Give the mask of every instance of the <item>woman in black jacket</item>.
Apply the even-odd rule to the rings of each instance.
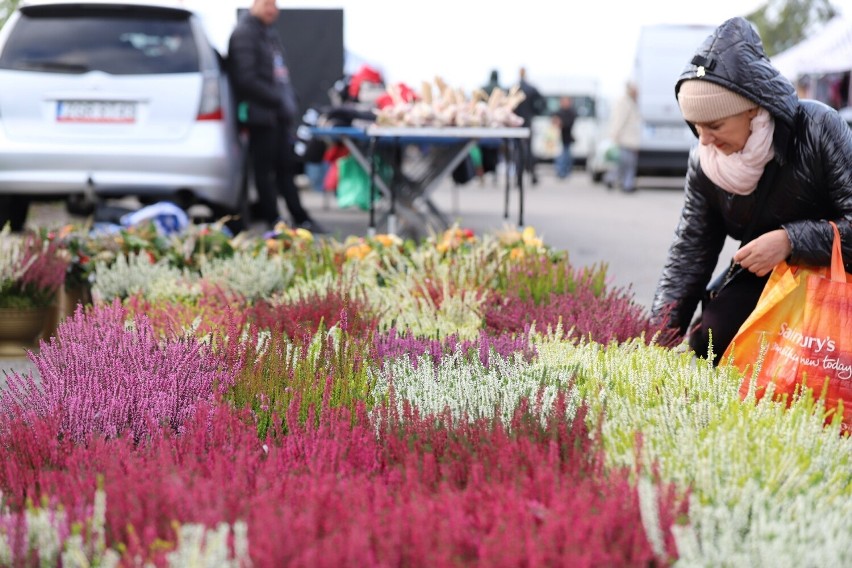
[[[690,156],[682,212],[654,299],[651,313],[682,335],[688,334],[689,344],[698,356],[708,355],[711,339],[716,362],[754,307],[773,268],[782,259],[794,264],[829,265],[833,236],[828,220],[835,220],[840,230],[847,272],[852,263],[852,133],[835,110],[818,102],[798,99],[793,85],[772,66],[752,25],[741,17],[725,21],[699,48],[674,87],[683,116],[700,141]],[[729,269],[708,286],[727,236],[742,241]],[[699,320],[689,326],[699,302],[703,305]]]

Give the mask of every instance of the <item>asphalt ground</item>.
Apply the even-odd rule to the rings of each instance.
[[[550,164],[539,164],[539,184],[525,184],[523,225],[533,227],[548,246],[567,251],[571,264],[576,268],[606,263],[610,285],[628,290],[639,305],[650,307],[654,292],[681,209],[683,178],[639,178],[638,191],[628,194],[593,183],[585,172],[577,170],[566,180],[557,179]],[[451,221],[480,234],[518,225],[520,200],[518,189],[512,188],[509,195],[509,219],[505,218],[505,181],[488,174],[481,180],[475,179],[460,187],[447,180],[431,195],[431,200]],[[349,235],[368,235],[369,214],[361,209],[339,209],[332,195],[303,188],[303,205],[335,238],[342,239]],[[41,203],[33,206],[29,223],[50,228],[72,220],[59,203]],[[0,388],[5,387],[4,370],[27,371],[33,368],[24,357],[15,359],[0,359]],[[723,251],[717,271],[726,266],[737,245],[730,240]],[[261,235],[263,227],[255,224],[251,231]],[[382,232],[386,227],[379,224],[377,231]]]

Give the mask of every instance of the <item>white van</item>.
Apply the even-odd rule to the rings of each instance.
[[[551,117],[560,107],[560,99],[564,96],[570,96],[577,116],[572,133],[575,139],[572,149],[572,154],[575,166],[584,166],[589,155],[593,152],[598,133],[598,81],[593,78],[564,76],[551,78],[535,79],[533,82],[545,100],[541,114],[534,117],[531,126],[531,147],[533,155],[537,161],[552,161],[562,152],[561,134],[559,128],[554,125]]]
[[[638,90],[638,101],[642,123],[642,138],[639,156],[638,172],[642,175],[669,174],[682,174],[686,172],[689,150],[698,142],[681,115],[674,92],[676,81],[699,47],[715,30],[715,26],[674,24],[660,24],[641,27],[634,67],[634,81]]]

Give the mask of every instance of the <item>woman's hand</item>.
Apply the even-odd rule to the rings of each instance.
[[[792,246],[785,230],[779,229],[764,234],[751,241],[738,250],[733,256],[733,260],[751,272],[760,277],[770,273],[777,264],[788,257],[792,251]]]

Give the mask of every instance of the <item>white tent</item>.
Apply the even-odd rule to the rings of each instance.
[[[832,73],[852,70],[852,19],[839,16],[831,20],[818,32],[809,38],[771,58],[773,65],[785,76],[793,81],[806,74]]]

